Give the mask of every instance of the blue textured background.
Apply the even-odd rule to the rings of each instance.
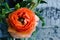
[[[41,10],[42,8],[43,10],[42,14],[41,12],[40,15],[40,16],[44,17],[45,25],[43,28],[41,25],[42,22],[40,21],[38,25],[38,31],[35,36],[33,36],[32,35],[31,40],[60,40],[60,0],[44,0],[48,3],[47,4],[43,3],[45,4],[39,4],[37,7],[37,9]]]
[[[44,4],[40,4],[37,7],[38,10],[40,10],[43,9],[43,12],[42,13],[40,13],[40,16],[44,17],[44,21],[45,21],[45,26],[43,27],[41,25],[42,22],[40,20],[38,26],[37,26],[38,32],[33,36],[30,39],[32,40],[60,40],[60,0],[45,0],[47,2],[47,4],[44,3]],[[2,25],[0,25],[0,26],[2,30],[0,30],[0,37],[8,37],[7,32],[6,31],[3,32],[2,30],[6,29],[4,25],[6,24],[2,24]],[[4,26],[4,29],[2,29],[3,27]]]
[[[36,7],[40,10],[43,9],[43,12],[39,14],[41,15],[39,16],[43,16],[44,17],[45,25],[43,28],[41,25],[41,21],[39,22],[38,27],[39,31],[37,32],[35,40],[60,40],[60,0],[44,0],[48,3],[47,4],[43,3],[45,4],[40,4]]]

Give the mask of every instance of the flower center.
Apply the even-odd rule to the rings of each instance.
[[[18,19],[18,21],[20,21],[23,25],[24,23],[24,21],[25,19],[21,17],[21,18]]]

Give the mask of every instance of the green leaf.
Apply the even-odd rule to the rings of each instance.
[[[31,1],[37,4],[38,2],[38,0],[33,0]]]
[[[13,10],[10,11],[6,10],[7,9],[2,9],[2,15],[4,15],[9,13]]]
[[[32,40],[32,38],[28,38],[28,40]]]
[[[0,15],[2,12],[2,10],[0,6]]]
[[[19,9],[20,8],[20,4],[18,2],[15,6],[15,9]]]
[[[33,2],[29,3],[31,4],[29,9],[31,9],[31,10],[35,7],[35,3]],[[34,11],[34,10],[33,9],[33,11]]]
[[[2,22],[2,19],[0,17],[0,22]]]
[[[41,16],[38,16],[43,23],[45,21],[42,19],[45,19]]]
[[[6,39],[10,40],[14,40],[14,38],[10,37]]]
[[[6,13],[5,9],[2,9],[2,15]]]
[[[48,2],[42,1],[39,3],[46,3]]]
[[[20,38],[20,40],[25,40],[25,38]]]
[[[36,26],[36,30],[33,32],[32,36],[34,36],[34,38],[37,32],[38,32],[38,28]]]
[[[25,7],[30,3],[32,2],[29,1],[24,1],[20,2],[20,4],[21,7]]]
[[[36,27],[36,30],[32,33],[32,37],[28,38],[28,40],[36,40],[35,36],[36,37],[36,35],[38,31],[38,27]],[[33,37],[33,38],[32,38]]]
[[[4,2],[6,3],[3,4],[6,10],[10,10],[8,3]]]
[[[42,10],[39,11],[40,13],[44,11]]]
[[[0,0],[0,3],[4,2],[6,0]]]
[[[2,7],[0,2],[0,13],[2,13]]]
[[[43,17],[39,15],[42,11],[43,13],[43,10],[37,10],[39,11],[35,11],[35,13],[39,18],[42,22],[42,26],[46,25],[45,24],[44,19]]]
[[[45,22],[42,22],[42,26],[45,26]]]
[[[24,1],[31,2],[32,2],[32,0],[26,0]]]
[[[44,18],[40,16],[39,17],[42,22],[42,26],[44,26],[45,25]]]
[[[39,3],[43,0],[38,0],[38,4]]]

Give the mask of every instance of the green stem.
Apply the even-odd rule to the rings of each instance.
[[[28,40],[28,38],[23,38],[20,40]]]
[[[34,12],[35,9],[42,0],[37,0],[40,2],[38,2],[33,5],[32,4],[31,10],[33,10]]]

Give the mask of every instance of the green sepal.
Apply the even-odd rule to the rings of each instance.
[[[45,24],[44,19],[42,16],[39,16],[40,14],[43,10],[42,10],[35,12],[36,14],[42,22],[42,26],[46,25]]]
[[[18,2],[15,6],[15,9],[19,9],[20,8],[20,4]]]

